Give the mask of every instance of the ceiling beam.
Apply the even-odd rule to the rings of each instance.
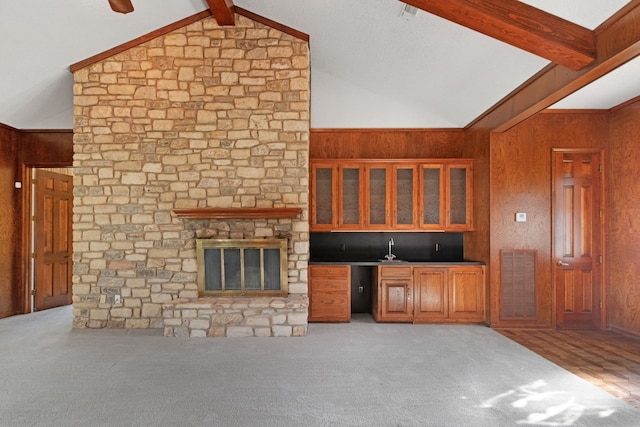
[[[593,31],[516,0],[401,0],[402,2],[479,32],[574,70],[580,70],[595,60],[595,39]]]
[[[597,58],[593,63],[581,70],[576,71],[554,64],[550,64],[471,123],[465,129],[485,130],[497,132],[504,132],[574,92],[640,55],[640,0],[633,0],[595,30]]]
[[[221,26],[235,26],[235,7],[232,0],[207,0],[208,5],[213,15],[217,22]]]
[[[112,10],[116,12],[126,14],[134,11],[134,8],[131,2],[131,0],[109,0],[109,3]]]

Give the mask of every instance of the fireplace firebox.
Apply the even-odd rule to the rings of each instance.
[[[197,239],[196,243],[197,249],[198,288],[200,296],[288,296],[287,249],[287,239]]]

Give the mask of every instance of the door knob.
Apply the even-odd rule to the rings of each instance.
[[[560,266],[569,266],[570,264],[566,262],[562,261],[557,261],[557,265]]]

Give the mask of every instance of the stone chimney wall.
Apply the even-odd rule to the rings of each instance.
[[[264,317],[249,323],[263,327],[256,335],[275,335],[266,330],[275,325],[269,314],[277,318],[278,334],[304,335],[306,328],[308,241],[308,165],[310,73],[308,43],[238,15],[235,27],[219,27],[213,18],[206,18],[74,72],[74,272],[73,281],[74,327],[165,328],[165,317],[180,317],[179,310],[166,308],[171,304],[190,303],[191,310],[198,305],[195,239],[201,237],[230,238],[287,237],[289,241],[289,298],[265,303],[268,310],[250,313]],[[201,207],[301,207],[300,218],[254,220],[194,220],[178,218],[172,209]],[[174,320],[169,335],[189,334],[188,320]],[[243,325],[248,322],[236,309],[233,315]],[[210,308],[221,304],[209,298],[202,302]],[[225,335],[219,326],[210,335]],[[254,307],[249,298],[239,306]],[[288,330],[287,316],[296,321]],[[208,335],[206,329],[195,336]],[[289,311],[278,314],[278,307]]]

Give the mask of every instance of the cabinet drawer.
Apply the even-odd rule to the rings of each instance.
[[[311,282],[312,287],[312,291],[314,295],[321,293],[345,293],[350,292],[350,282],[346,280],[330,279],[316,279]]]
[[[412,266],[379,266],[378,268],[379,276],[385,278],[410,277],[412,276]]]
[[[329,277],[349,279],[349,265],[343,266],[310,266],[309,270],[311,278],[322,277]]]

